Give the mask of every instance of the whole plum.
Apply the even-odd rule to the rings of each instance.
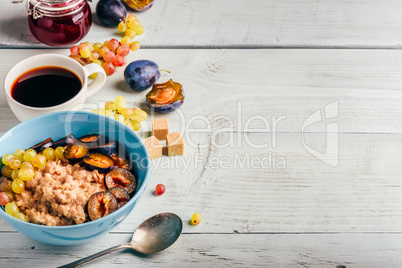
[[[155,62],[147,60],[139,60],[130,63],[126,68],[124,72],[125,81],[129,87],[133,90],[138,91],[142,91],[147,89],[151,87],[160,77],[160,73],[158,65]]]
[[[96,8],[96,14],[102,24],[111,27],[117,26],[127,15],[127,11],[125,7],[120,1],[121,0],[101,0],[97,3]]]

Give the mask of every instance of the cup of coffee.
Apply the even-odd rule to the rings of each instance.
[[[7,74],[4,80],[4,86],[6,98],[9,105],[14,114],[20,121],[24,121],[33,117],[53,112],[63,111],[78,110],[83,108],[87,97],[91,96],[103,86],[106,80],[106,74],[102,67],[93,63],[83,66],[73,59],[66,56],[54,54],[42,54],[36,56],[30,57],[16,64]],[[88,75],[97,74],[93,81],[88,84]]]

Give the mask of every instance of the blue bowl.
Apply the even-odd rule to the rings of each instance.
[[[17,219],[5,213],[3,209],[0,209],[0,217],[12,227],[27,236],[40,242],[56,245],[73,245],[86,243],[95,238],[110,231],[125,219],[134,207],[146,188],[150,170],[150,160],[146,147],[138,136],[133,131],[123,124],[111,118],[93,113],[83,112],[58,112],[36,117],[21,123],[8,131],[0,138],[0,156],[8,153],[12,153],[19,148],[25,149],[49,137],[56,140],[66,136],[71,133],[78,137],[88,134],[98,134],[103,135],[112,140],[118,141],[126,149],[126,156],[130,161],[134,168],[134,172],[137,179],[137,189],[134,195],[127,204],[116,211],[100,219],[93,221],[71,226],[47,226],[24,222]]]

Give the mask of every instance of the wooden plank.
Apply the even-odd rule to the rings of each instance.
[[[400,17],[399,11],[402,7],[402,3],[397,0],[385,0],[380,2],[375,0],[353,1],[312,1],[294,0],[290,1],[256,0],[250,2],[238,0],[205,1],[187,0],[178,0],[174,1],[158,0],[150,10],[142,13],[136,13],[147,30],[146,34],[139,39],[145,47],[321,47],[400,48],[402,41]],[[24,4],[12,4],[7,0],[3,5],[4,11],[0,20],[0,47],[46,47],[37,43],[28,30]],[[118,30],[102,27],[95,17],[93,26],[85,40],[93,42],[103,42],[114,36],[119,37]],[[94,16],[97,1],[93,1],[91,5]]]
[[[144,49],[129,55],[128,60],[147,59],[157,62],[161,68],[171,70],[171,74],[163,73],[159,82],[163,82],[171,78],[183,84],[186,94],[186,99],[180,113],[170,113],[169,118],[173,127],[178,130],[183,125],[188,129],[196,127],[205,128],[205,119],[213,130],[226,128],[230,131],[240,132],[244,131],[272,131],[273,125],[277,122],[277,132],[321,132],[326,131],[325,119],[320,123],[313,124],[303,129],[303,125],[309,117],[318,110],[322,111],[323,120],[325,106],[332,103],[337,105],[338,116],[330,120],[339,123],[339,132],[390,133],[402,133],[402,92],[400,88],[402,84],[400,73],[402,66],[402,51],[386,50],[236,50],[186,50]],[[87,106],[90,110],[119,95],[125,96],[129,105],[142,107],[149,112],[145,104],[145,96],[148,91],[134,92],[129,89],[123,79],[123,69],[119,69],[116,74],[110,77],[103,89],[88,100]],[[67,55],[68,50],[18,50],[0,50],[0,56],[4,59],[0,68],[0,73],[3,77],[12,66],[26,57],[41,53],[57,53]],[[3,90],[0,90],[0,134],[19,122],[12,114],[6,102]],[[262,118],[270,125],[268,129]],[[7,56],[13,54],[12,58]]]
[[[352,268],[363,267],[382,267],[386,268],[398,267],[402,261],[400,252],[402,235],[398,234],[260,234],[256,235],[222,234],[188,234],[184,233],[173,246],[156,255],[144,257],[138,256],[129,249],[113,253],[87,264],[85,267],[120,267],[124,266],[147,267],[266,267],[321,267],[325,268],[344,267]],[[8,241],[0,244],[0,257],[2,267],[27,266],[35,267],[40,266],[56,267],[89,255],[111,246],[126,243],[130,240],[131,233],[122,234],[112,233],[86,245],[70,247],[54,247],[38,243],[13,233],[2,233],[0,237],[1,241]]]
[[[272,143],[272,135],[265,133],[248,133],[244,134],[222,133],[216,134],[196,133],[185,138],[186,146],[185,156],[165,157],[152,161],[150,180],[142,198],[132,212],[116,230],[129,232],[143,220],[155,214],[166,211],[171,211],[179,215],[184,221],[184,231],[201,233],[216,232],[220,233],[293,232],[398,232],[402,223],[402,183],[400,179],[402,156],[402,146],[400,134],[339,134],[339,155],[335,152],[328,156],[312,156],[306,148],[325,152],[326,136],[322,133],[306,133],[304,146],[300,133],[278,133],[276,145]],[[203,224],[195,228],[188,223],[192,214],[198,211],[203,215]],[[167,189],[163,196],[154,196],[153,191],[158,183],[163,183]],[[12,229],[0,220],[0,231],[8,231]],[[340,158],[336,166],[332,166],[326,160]],[[257,148],[265,144],[267,148]]]

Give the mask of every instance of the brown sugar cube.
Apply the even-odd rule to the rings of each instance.
[[[182,135],[179,133],[171,133],[167,135],[166,144],[167,146],[168,156],[181,155],[185,154],[184,153],[184,143]]]
[[[152,136],[144,140],[143,141],[147,149],[151,160],[158,158],[162,156],[162,145],[159,141],[155,136]]]
[[[159,140],[166,140],[166,136],[168,135],[169,131],[169,126],[168,119],[166,118],[156,118],[152,119],[152,135],[156,137]]]

